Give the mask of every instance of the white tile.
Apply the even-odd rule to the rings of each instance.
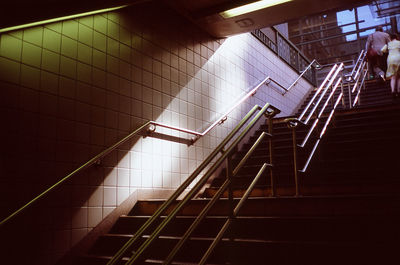
[[[88,210],[88,225],[91,229],[92,228],[96,226],[101,222],[103,216],[102,209],[101,207],[89,207]]]
[[[129,188],[127,187],[118,187],[117,192],[117,205],[119,205],[126,200],[129,196]]]
[[[152,181],[153,175],[151,170],[143,170],[142,173],[142,187],[152,187]]]
[[[130,186],[135,187],[141,187],[142,185],[142,174],[141,170],[133,169],[132,171],[131,169],[130,180]]]
[[[104,187],[104,206],[116,206],[116,202],[117,196],[116,191],[116,187]]]
[[[120,187],[128,187],[129,185],[130,178],[129,173],[130,173],[129,169],[119,168],[118,169],[117,186]]]

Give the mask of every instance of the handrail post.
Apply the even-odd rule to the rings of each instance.
[[[232,154],[229,154],[226,160],[226,177],[229,182],[228,189],[228,214],[230,219],[234,218],[233,217],[233,189],[232,185],[233,178],[232,180],[233,175],[232,158]]]
[[[294,173],[295,191],[295,196],[299,196],[299,183],[298,178],[297,159],[297,145],[296,128],[298,124],[298,123],[292,120],[289,120],[287,124],[288,126],[292,131],[292,136],[293,154],[293,165]]]
[[[273,119],[272,119],[274,115],[272,114],[273,115],[268,115],[267,119],[268,127],[268,132],[271,136],[269,138],[269,144],[270,160],[269,162],[271,166],[270,169],[270,174],[271,192],[271,196],[276,196],[276,192],[275,177],[273,173],[274,152],[273,139]]]
[[[352,106],[351,91],[351,86],[349,81],[348,84],[348,91],[349,103],[349,107],[351,110]]]
[[[343,86],[345,78],[342,74],[341,87],[341,94],[345,95],[344,94],[344,84]],[[344,109],[345,106],[345,101],[343,96],[342,98],[342,105]]]

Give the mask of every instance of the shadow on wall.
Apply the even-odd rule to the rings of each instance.
[[[198,72],[217,49],[221,42],[214,40],[161,3],[150,2],[115,12],[47,25],[1,35],[0,48],[1,110],[4,124],[1,133],[3,141],[0,164],[0,198],[2,219],[74,169],[148,120],[156,120],[166,109],[173,114],[188,115],[171,109],[170,103]],[[118,191],[130,192],[133,176],[129,173],[132,168],[128,154],[139,140],[138,136],[108,155],[99,166],[94,166],[78,175],[7,226],[0,228],[3,257],[8,256],[7,264],[53,264],[118,205]],[[194,92],[194,86],[188,89]]]

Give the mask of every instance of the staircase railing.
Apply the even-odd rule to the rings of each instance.
[[[360,100],[359,98],[362,88],[366,89],[365,88],[365,79],[368,73],[368,64],[366,60],[366,51],[362,50],[355,65],[354,66],[352,72],[348,75],[345,76],[345,82],[347,82],[348,90],[348,100],[349,108],[354,108],[357,103],[360,104]]]
[[[267,103],[261,108],[257,105],[251,110],[233,130],[221,143],[189,177],[184,182],[171,196],[168,200],[163,203],[152,216],[148,219],[113,257],[106,265],[117,264],[122,258],[142,236],[145,230],[149,228],[167,209],[169,209],[176,200],[183,192],[199,175],[221,151],[222,154],[206,173],[197,182],[185,196],[174,207],[163,221],[156,227],[148,238],[136,249],[134,253],[126,263],[126,265],[133,264],[141,259],[143,254],[158,237],[163,230],[199,191],[206,183],[210,177],[220,166],[226,159],[227,163],[227,179],[220,189],[202,211],[171,253],[164,264],[170,264],[173,258],[194,230],[214,204],[220,199],[221,195],[231,183],[232,179],[243,165],[255,148],[265,136],[273,136],[265,131],[258,139],[255,144],[241,161],[235,169],[232,169],[232,155],[238,145],[251,129],[259,120],[265,114],[269,120],[269,125],[272,125],[272,118],[281,111]],[[227,148],[227,145],[257,110],[259,111],[232,143]],[[273,159],[271,155],[269,163],[264,165],[260,170],[257,176],[258,179],[268,165],[272,173],[272,163]],[[228,195],[231,207],[233,210],[233,197],[231,187]],[[235,211],[231,211],[230,216],[235,217]],[[272,132],[272,127],[269,131]],[[273,185],[273,180],[270,184]]]
[[[0,222],[0,227],[7,223],[36,203],[41,199],[70,179],[85,169],[97,163],[108,154],[110,153],[129,140],[133,137],[141,134],[145,130],[147,130],[147,135],[150,134],[156,130],[156,126],[158,126],[194,135],[194,137],[190,139],[191,145],[201,137],[205,135],[212,129],[217,125],[222,123],[226,121],[228,115],[237,107],[243,102],[251,96],[253,96],[261,86],[265,84],[271,77],[268,76],[252,89],[243,96],[218,119],[202,132],[198,132],[165,124],[159,122],[153,121],[149,121],[145,123],[138,128],[134,131],[110,147],[106,149],[83,164],[54,184],[48,188],[24,205],[15,211],[7,217]],[[154,128],[149,128],[152,126]]]
[[[294,86],[298,84],[299,80],[303,77],[306,72],[310,70],[313,65],[314,65],[315,69],[320,69],[321,67],[321,66],[315,58],[304,70],[302,70],[298,77],[287,87],[286,87],[282,85],[277,81],[272,78],[269,78],[267,85],[272,82],[274,83],[284,91],[282,94],[283,95],[284,95],[291,90]]]
[[[293,88],[303,76],[307,71],[311,69],[311,68],[315,63],[315,69],[320,69],[321,67],[321,66],[315,58],[305,69],[301,71],[301,73],[295,81],[287,88],[283,94],[283,95]]]
[[[306,171],[314,155],[321,140],[326,132],[328,126],[341,100],[344,106],[344,85],[348,85],[349,101],[349,108],[354,107],[359,100],[361,89],[365,84],[365,79],[367,72],[366,52],[362,50],[350,74],[346,75],[339,74],[344,70],[344,63],[338,63],[333,66],[302,112],[298,117],[286,119],[288,126],[292,131],[293,161],[295,189],[296,196],[300,195],[298,174]],[[317,125],[324,117],[326,119],[307,158],[303,167],[298,170],[298,148],[304,148],[308,142]],[[308,125],[313,117],[314,121],[308,130],[301,144],[297,144],[296,130],[299,125],[304,126]],[[331,109],[328,115],[323,114],[331,101]],[[334,99],[339,86],[340,84],[340,90],[339,95]],[[352,102],[353,94],[355,97]],[[320,108],[318,113],[315,112]]]

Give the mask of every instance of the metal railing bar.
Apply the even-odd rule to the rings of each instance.
[[[325,133],[328,125],[329,125],[330,122],[336,109],[336,108],[340,101],[343,95],[342,92],[337,99],[335,103],[334,107],[331,111],[329,116],[320,134],[319,138],[321,139]]]
[[[357,72],[357,79],[356,77],[355,83],[351,92],[353,93],[355,92],[356,88],[358,85],[359,80],[361,76],[362,75],[358,73],[361,73],[361,70],[364,69],[364,68],[366,64],[365,60],[362,65],[362,67],[360,67],[360,68]]]
[[[333,88],[330,94],[324,104],[319,113],[317,117],[319,119],[322,115],[325,109],[329,103],[329,102],[334,95],[336,91],[342,80],[339,78]]]
[[[260,87],[271,77],[268,76],[262,80],[256,87],[252,89],[241,99],[228,110],[225,114],[221,116],[221,118],[216,121],[208,128],[202,133],[201,132],[201,136],[203,136],[206,134],[222,120],[234,109],[244,101],[251,96],[255,94]],[[271,108],[273,108],[272,105]]]
[[[214,195],[211,201],[209,201],[207,205],[203,209],[196,219],[188,229],[174,248],[170,253],[166,259],[163,264],[167,265],[171,263],[174,257],[193,232],[204,218],[211,208],[221,196],[231,182],[231,179],[227,179]],[[269,135],[268,133],[262,132],[259,137],[236,167],[232,174],[232,177],[235,177],[243,165],[248,159],[253,152],[265,136]]]
[[[363,56],[364,52],[364,51],[363,49],[360,53],[360,54],[355,64],[351,73],[350,74],[351,78],[352,77],[356,68],[361,61],[361,57]]]
[[[359,80],[357,79],[361,76],[360,75],[362,68],[363,64],[361,67],[359,67],[355,75],[354,80]],[[365,63],[366,62],[362,63],[365,64]]]
[[[314,63],[317,63],[320,67],[320,65],[315,58],[301,73],[297,79],[287,88],[283,94],[283,95],[293,88],[294,87],[305,73],[309,70]]]
[[[303,148],[307,142],[312,133],[320,119],[328,104],[330,99],[332,98],[337,89],[337,88],[341,82],[341,79],[338,79],[331,92],[329,96],[326,100],[318,115],[316,120],[314,122],[307,135],[300,146],[299,144],[298,146]]]
[[[215,248],[221,240],[226,231],[229,227],[233,219],[230,218],[226,220],[226,221],[217,235],[207,250],[198,264],[199,265],[204,265],[214,250]]]
[[[321,139],[317,139],[316,143],[315,143],[311,152],[306,162],[304,167],[302,168],[304,169],[298,170],[303,173],[307,170],[309,163],[310,163],[313,156],[318,146]]]
[[[337,76],[342,69],[343,67],[343,63],[341,63],[337,68],[332,78],[329,82],[328,84],[321,94],[317,102],[310,113],[309,113],[307,118],[305,122],[305,124],[308,124],[308,122],[311,118],[311,117],[319,105],[321,101],[331,85],[332,85]]]
[[[165,128],[174,130],[190,134],[198,136],[203,136],[203,134],[196,131],[191,130],[178,127],[161,123],[159,122],[153,121],[149,122],[153,125],[163,127]]]
[[[328,118],[315,144],[309,156],[305,165],[302,170],[299,171],[303,173],[307,170],[307,169],[310,162],[314,154],[316,149],[326,130],[328,125],[329,125],[330,121],[332,118],[336,108],[340,101],[343,95],[343,93],[341,92],[334,105],[333,109],[332,109]]]
[[[196,135],[198,137],[204,136],[213,128],[219,123],[226,118],[229,113],[249,97],[255,94],[258,88],[266,82],[270,78],[268,76],[262,81],[253,89],[249,92],[233,106],[223,115],[202,133],[169,125],[154,121],[147,122],[136,130],[115,144],[94,157],[78,168],[44,191],[0,222],[0,227],[32,205],[37,201],[43,197],[70,178],[75,175],[82,170],[92,165],[101,158],[114,150],[119,146],[141,131],[146,127],[150,125],[158,126],[167,128],[190,134]]]
[[[214,158],[233,137],[244,125],[259,108],[256,104],[246,115],[232,131],[227,136],[214,150],[200,165],[176,190],[170,197],[167,201],[163,203],[149,219],[142,225],[131,239],[127,241],[123,247],[119,250],[107,264],[107,265],[111,265],[116,263],[128,249],[144,232],[149,226],[153,224],[156,219],[174,202],[198,175]]]
[[[361,86],[364,84],[366,76],[367,76],[368,71],[365,71],[363,78],[361,82],[360,88],[358,90],[357,94],[353,103],[353,107],[354,107],[358,100],[361,90]]]
[[[234,216],[236,217],[238,214],[243,205],[250,195],[259,179],[267,167],[273,166],[266,163],[265,162],[250,185],[243,196],[240,200],[236,206],[234,210]]]
[[[333,73],[337,67],[337,64],[335,64],[330,71],[318,89],[310,101],[307,105],[306,107],[300,115],[298,119],[300,121],[301,121],[303,117],[308,110],[309,108],[313,103],[313,102],[325,85],[328,81],[330,77]]]
[[[164,259],[163,265],[166,265],[171,264],[172,261],[175,256],[193,232],[204,218],[207,214],[209,211],[220,198],[229,185],[231,181],[231,179],[226,179],[225,181],[207,204],[196,218],[195,220],[187,230],[178,242],[165,260]]]
[[[171,212],[166,219],[163,220],[160,224],[153,232],[149,237],[137,250],[132,256],[126,264],[126,265],[130,265],[134,263],[143,253],[158,236],[165,227],[176,215],[186,204],[189,200],[193,198],[194,196],[206,182],[213,173],[234,149],[238,143],[242,140],[247,133],[255,124],[259,119],[267,110],[270,106],[271,107],[269,103],[266,103],[262,109],[257,114],[249,123],[241,133],[235,140],[231,145],[223,154],[196,184],[185,196],[175,207]],[[110,263],[106,265],[114,264]]]
[[[246,162],[257,147],[259,144],[263,139],[267,135],[271,137],[271,135],[265,132],[262,132],[256,141],[245,155],[241,160],[233,171],[233,177],[234,177]]]
[[[198,264],[200,265],[204,265],[222,238],[226,231],[229,227],[233,219],[229,218],[225,223],[210,246],[207,250]],[[236,217],[244,203],[248,198],[255,186],[260,177],[268,166],[265,162],[250,185],[241,199],[236,206],[234,210],[233,217]]]
[[[260,87],[271,77],[268,76],[262,80],[256,87],[252,89],[248,92],[231,107],[222,116],[213,123],[205,130],[203,132],[199,132],[175,126],[170,125],[155,121],[150,121],[150,124],[155,126],[159,126],[165,128],[174,130],[194,135],[198,137],[201,137],[205,135],[212,129],[217,125],[226,120],[227,116],[238,106],[251,96],[255,94]]]
[[[53,185],[48,188],[33,199],[3,220],[0,222],[0,227],[29,207],[60,185],[82,170],[96,163],[100,159],[114,150],[119,146],[127,141],[135,135],[139,133],[151,123],[147,122],[113,145],[92,158],[82,165],[63,178]]]
[[[271,78],[268,79],[274,83],[287,92],[287,88],[286,88],[283,86],[277,81]],[[282,96],[284,94],[283,92]]]
[[[308,141],[308,140],[317,124],[318,124],[319,120],[320,119],[316,119],[308,132],[302,143],[303,144],[297,145],[302,148],[303,148]]]

